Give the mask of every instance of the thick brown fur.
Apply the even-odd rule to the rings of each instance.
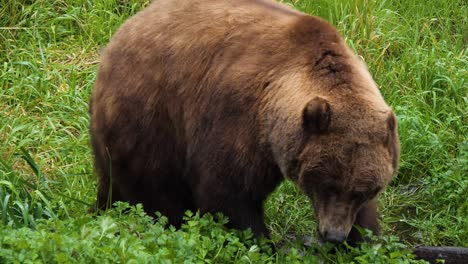
[[[390,180],[398,165],[399,147],[395,116],[384,101],[363,62],[351,52],[333,26],[321,19],[303,14],[283,5],[267,0],[156,0],[124,24],[114,36],[103,54],[91,101],[91,135],[99,181],[97,203],[98,208],[106,208],[114,201],[120,200],[143,204],[148,213],[159,211],[169,217],[170,222],[178,226],[185,211],[221,212],[230,218],[230,226],[241,229],[250,228],[257,234],[268,234],[263,217],[263,201],[286,176],[297,184],[313,201],[322,236],[329,241],[342,241],[351,230],[353,223],[378,232],[375,198]],[[354,231],[350,234],[353,240],[361,239]]]

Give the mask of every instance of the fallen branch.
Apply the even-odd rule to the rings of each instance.
[[[445,260],[445,264],[468,264],[468,248],[458,247],[440,247],[424,246],[414,248],[413,252],[419,260],[420,259],[425,260],[435,264],[437,259],[441,259]]]

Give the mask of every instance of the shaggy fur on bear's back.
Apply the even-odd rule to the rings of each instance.
[[[228,216],[234,228],[251,228],[256,234],[267,234],[263,219],[262,202],[286,176],[292,179],[314,200],[316,211],[322,206],[316,190],[323,182],[331,182],[339,190],[328,196],[340,195],[343,201],[333,206],[344,208],[350,192],[382,189],[396,171],[399,151],[395,117],[381,96],[365,66],[347,47],[335,29],[322,19],[306,15],[269,0],[162,0],[155,1],[124,24],[114,36],[103,54],[91,102],[91,134],[99,178],[98,207],[105,208],[113,201],[122,200],[143,204],[148,212],[160,211],[178,226],[184,211],[199,209],[203,212],[222,212]],[[367,200],[347,207],[346,225],[332,223],[318,212],[321,228],[334,230],[347,234],[360,210],[374,207],[372,200],[378,191],[368,195]],[[311,181],[310,172],[318,163],[325,168]]]

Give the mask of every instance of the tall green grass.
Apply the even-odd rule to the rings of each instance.
[[[377,243],[380,247],[365,245],[360,248],[329,254],[327,246],[306,248],[302,246],[302,237],[313,235],[317,224],[310,204],[297,188],[287,181],[271,196],[266,205],[267,221],[275,242],[289,249],[277,256],[241,232],[218,233],[214,239],[202,229],[217,226],[211,219],[197,218],[191,221],[204,227],[199,229],[176,231],[166,228],[160,234],[180,242],[166,244],[169,259],[177,260],[177,248],[186,249],[193,241],[201,246],[196,251],[216,260],[216,252],[238,257],[238,262],[318,261],[317,254],[327,261],[396,263],[410,257],[405,248],[420,244],[468,246],[468,140],[468,89],[467,80],[468,6],[463,0],[445,1],[385,0],[381,1],[351,0],[328,1],[322,0],[291,0],[286,2],[305,12],[323,17],[337,26],[349,45],[366,61],[386,100],[397,112],[402,149],[401,167],[398,175],[380,199],[384,238]],[[54,253],[69,259],[92,261],[92,255],[78,253],[96,247],[107,248],[98,255],[108,261],[139,259],[136,255],[124,255],[129,250],[140,250],[150,255],[165,249],[145,240],[162,227],[157,223],[140,221],[141,211],[124,215],[116,209],[96,218],[85,213],[94,200],[96,190],[88,132],[88,102],[95,75],[100,49],[105,46],[113,32],[129,17],[150,2],[141,0],[37,0],[0,0],[0,231],[0,262],[17,259],[51,262],[62,260],[50,258]],[[103,220],[119,226],[107,240],[99,236],[86,236],[87,232],[104,232]],[[229,241],[238,246],[238,251],[229,249],[223,241]],[[213,239],[212,245],[198,242]],[[135,231],[132,227],[144,229],[149,232]],[[402,244],[389,235],[398,236]],[[89,238],[88,244],[83,244],[83,238]],[[111,248],[124,250],[118,253]]]
[[[88,98],[94,81],[99,49],[104,46],[114,31],[129,16],[142,8],[144,2],[118,1],[29,1],[3,0],[0,6],[0,60],[2,64],[0,75],[0,113],[1,161],[0,173],[4,181],[0,191],[2,202],[18,209],[2,214],[3,219],[24,217],[23,222],[32,225],[34,217],[42,215],[42,209],[28,217],[24,210],[36,210],[38,199],[33,197],[35,192],[49,193],[43,198],[55,197],[47,202],[65,210],[59,210],[58,214],[67,214],[71,211],[83,212],[82,208],[74,206],[77,202],[83,204],[90,204],[95,191],[88,132]],[[38,162],[34,168],[26,160],[24,154],[30,155],[29,159]],[[5,220],[11,224],[18,225],[17,221]],[[16,211],[21,214],[13,216]]]

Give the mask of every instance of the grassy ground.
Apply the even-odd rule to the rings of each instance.
[[[467,81],[468,5],[462,0],[445,1],[387,0],[380,1],[352,0],[294,0],[288,1],[300,10],[323,17],[337,26],[349,44],[367,62],[387,101],[395,110],[399,118],[402,153],[400,173],[380,199],[384,234],[375,244],[329,253],[329,246],[302,247],[302,235],[312,235],[317,224],[309,203],[291,183],[285,183],[272,195],[266,205],[267,220],[275,241],[285,245],[275,255],[265,241],[254,241],[248,232],[225,231],[221,226],[222,218],[217,222],[209,217],[188,216],[186,227],[177,231],[167,227],[163,218],[155,223],[143,215],[141,208],[126,209],[125,204],[100,216],[87,215],[86,210],[95,199],[96,181],[93,171],[88,132],[89,119],[87,111],[89,95],[94,82],[99,50],[123,21],[148,3],[142,0],[0,0],[0,262],[132,262],[178,262],[184,261],[228,262],[235,260],[241,262],[330,261],[365,263],[396,263],[413,261],[406,248],[421,245],[468,246],[468,97]]]

